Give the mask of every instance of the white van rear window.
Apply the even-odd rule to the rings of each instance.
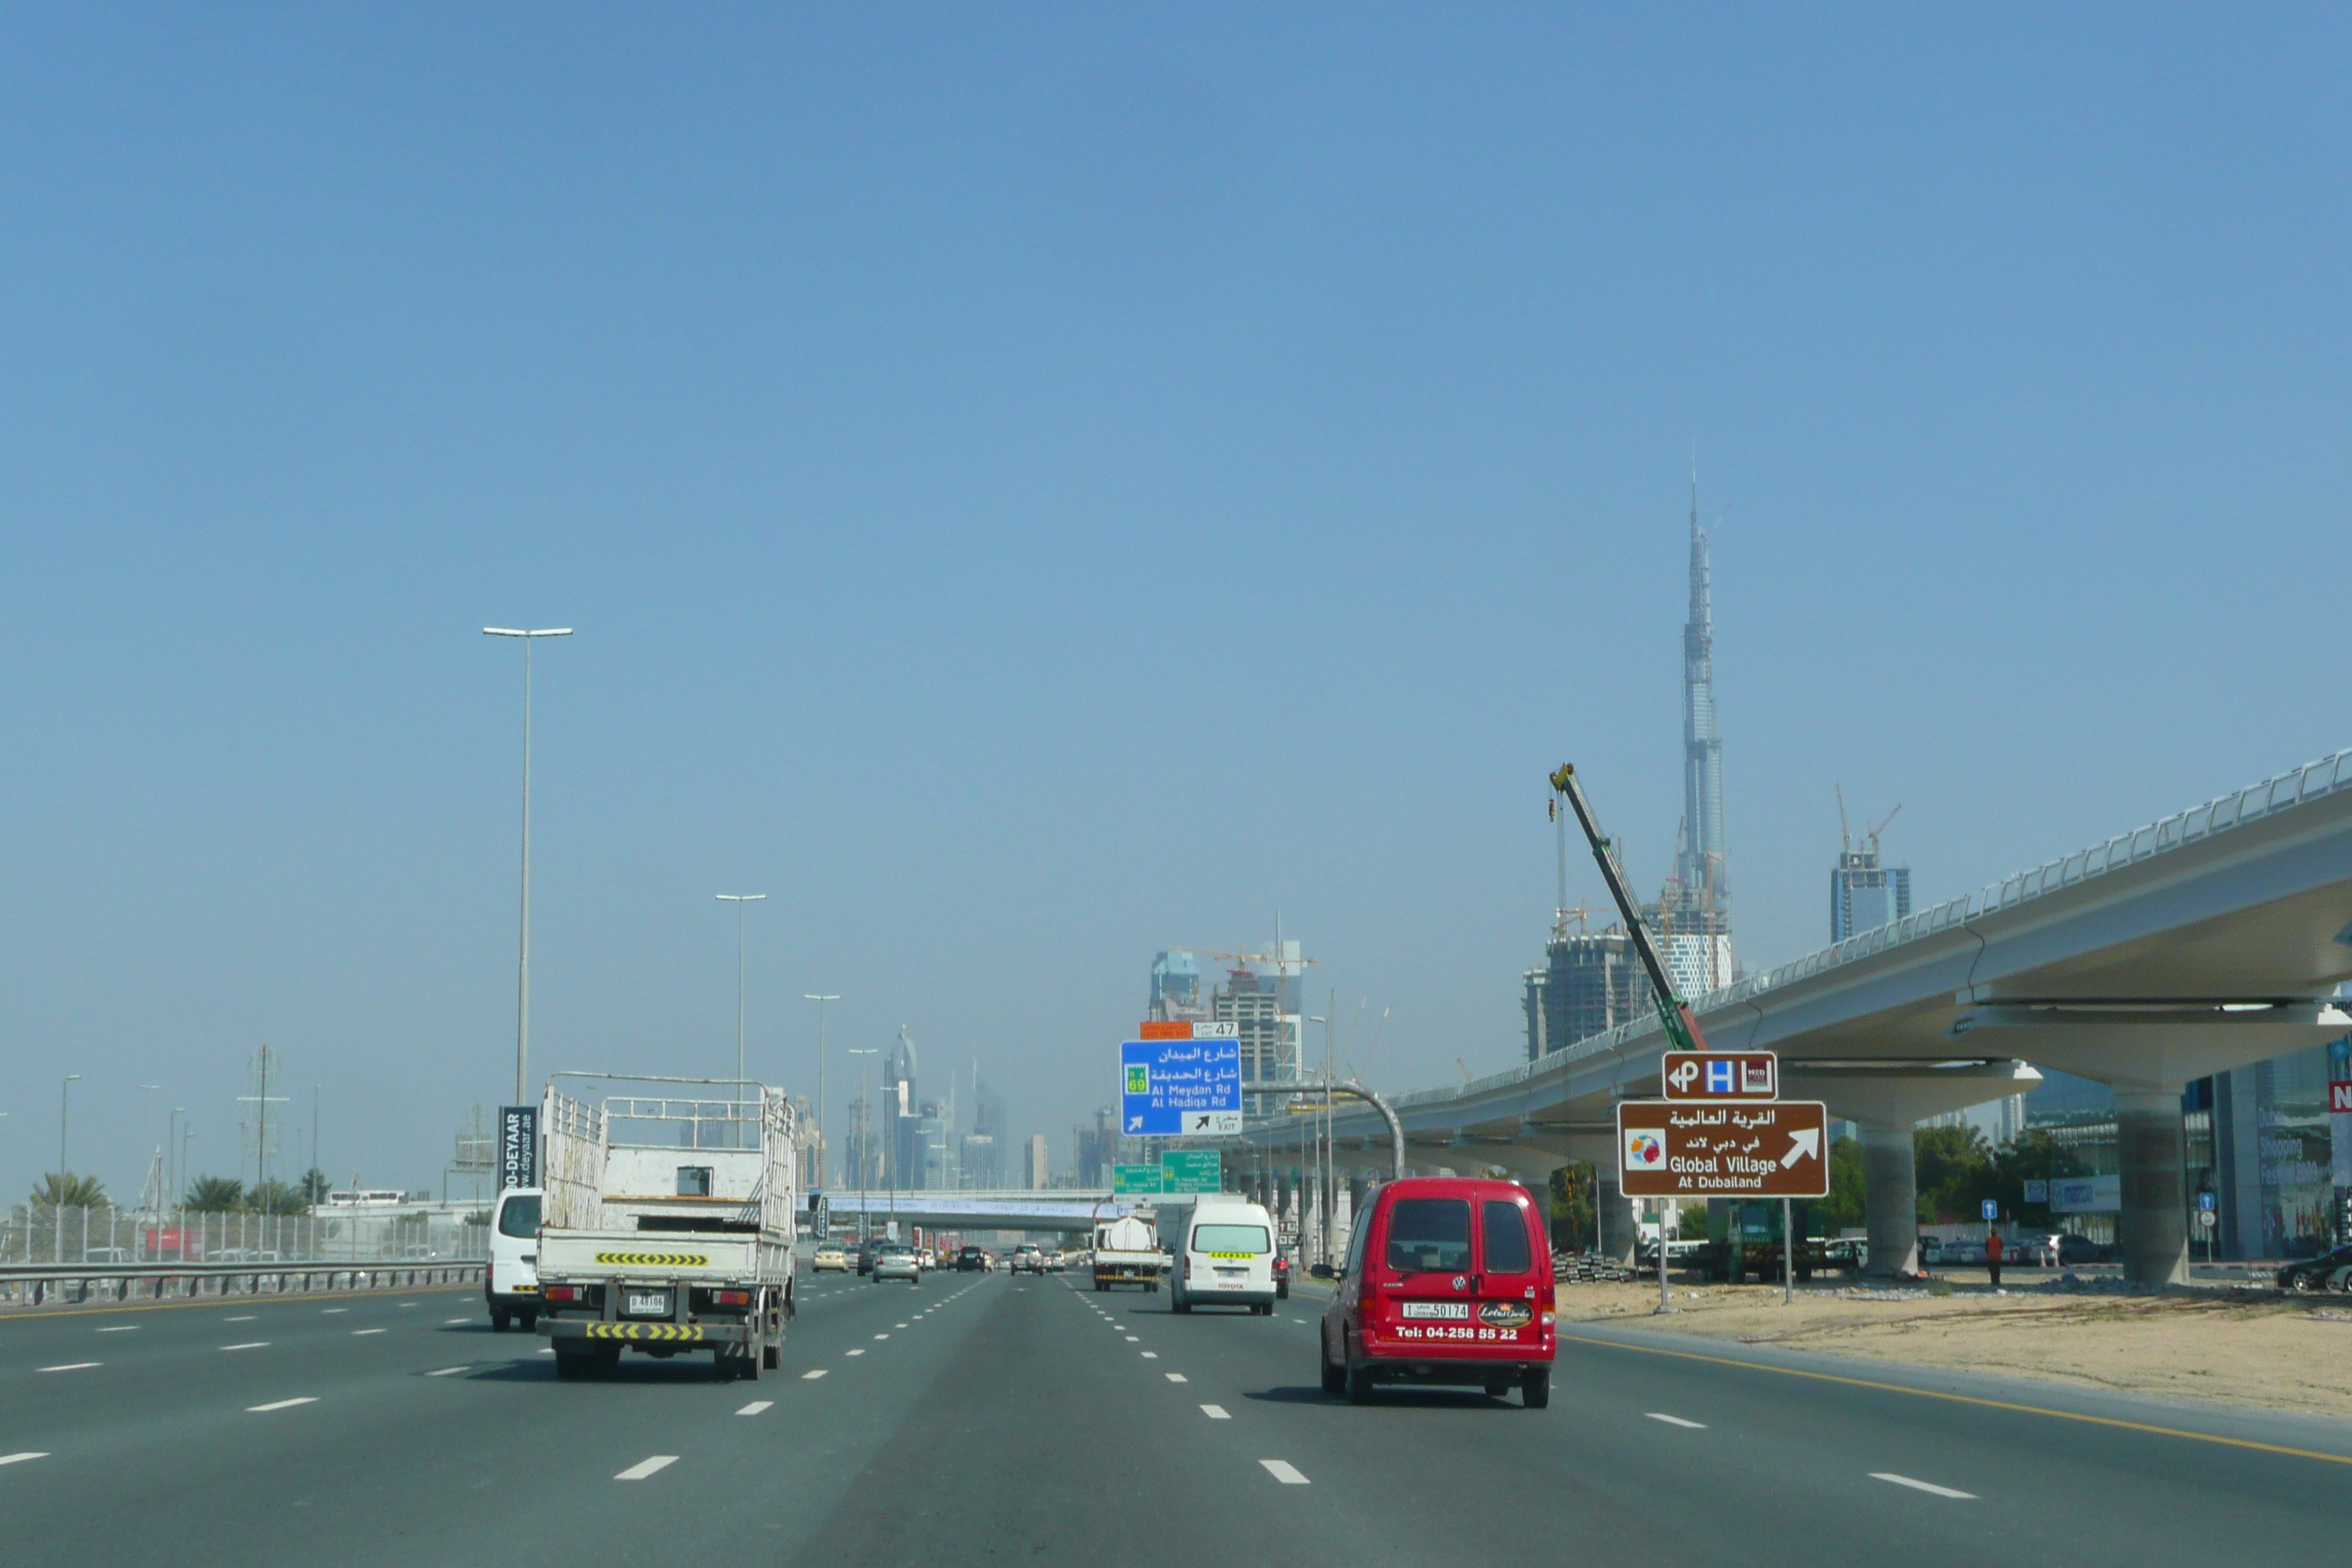
[[[1263,1226],[1231,1224],[1203,1224],[1195,1227],[1192,1237],[1193,1251],[1215,1254],[1260,1255],[1270,1251],[1267,1229]]]
[[[516,1238],[530,1238],[535,1237],[541,1222],[541,1198],[535,1194],[508,1198],[500,1209],[499,1222],[501,1235]]]

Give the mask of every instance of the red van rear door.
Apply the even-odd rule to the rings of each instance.
[[[1538,1244],[1532,1209],[1526,1198],[1497,1187],[1482,1193],[1477,1201],[1480,1251],[1477,1298],[1475,1307],[1475,1342],[1484,1347],[1513,1347],[1523,1353],[1543,1345],[1542,1320],[1549,1287],[1548,1251]]]
[[[1386,1204],[1376,1289],[1365,1291],[1369,1331],[1382,1341],[1409,1346],[1458,1348],[1475,1341],[1475,1298],[1470,1276],[1475,1272],[1475,1202],[1458,1192],[1440,1194],[1399,1194]]]

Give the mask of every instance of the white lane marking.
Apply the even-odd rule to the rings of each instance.
[[[877,1341],[886,1341],[889,1339],[890,1335],[886,1332],[884,1333],[877,1333],[872,1337]]]
[[[116,1325],[99,1328],[96,1331],[105,1332],[138,1331],[141,1325]]]
[[[1681,1428],[1700,1430],[1706,1429],[1706,1425],[1664,1413],[1651,1412],[1644,1415],[1649,1418]]]
[[[861,1356],[867,1352],[862,1347],[845,1352],[845,1355],[851,1357]]]
[[[443,1377],[464,1373],[469,1370],[469,1366],[462,1365],[440,1369],[427,1373],[425,1375],[433,1377]]]
[[[893,1325],[897,1329],[905,1329],[910,1325],[906,1322],[899,1322]]]
[[[1143,1359],[1158,1359],[1158,1352],[1143,1352],[1139,1353]]]
[[[229,1316],[223,1321],[233,1322],[255,1321],[255,1315]]]
[[[1872,1472],[1870,1478],[1951,1500],[1975,1500],[1977,1495],[1893,1473]]]
[[[1188,1380],[1185,1374],[1174,1373],[1169,1373],[1165,1374],[1170,1383],[1185,1384]]]
[[[417,1301],[413,1300],[395,1303],[397,1307],[406,1308],[415,1307],[421,1304]]]
[[[25,1451],[0,1456],[0,1467],[49,1457],[47,1452]]]
[[[1276,1459],[1262,1459],[1258,1462],[1270,1474],[1281,1483],[1286,1485],[1310,1485],[1307,1478],[1286,1461]]]
[[[543,1347],[537,1352],[536,1354],[548,1355],[552,1355],[556,1352],[552,1347]]]
[[[1124,1337],[1128,1342],[1139,1342],[1139,1337],[1133,1335],[1125,1335]]]
[[[803,1380],[812,1380],[821,1378],[827,1374],[827,1369],[814,1369],[802,1373]]]
[[[1231,1418],[1229,1414],[1223,1406],[1213,1404],[1203,1404],[1199,1407],[1212,1420],[1227,1420]]]
[[[617,1480],[642,1480],[656,1473],[676,1462],[677,1456],[654,1455],[615,1475],[614,1479]]]
[[[469,1317],[461,1317],[445,1320],[445,1326],[471,1323],[477,1321]]]
[[[250,1342],[219,1347],[224,1352],[244,1351],[257,1348],[266,1348],[270,1342]]]
[[[66,1363],[40,1367],[36,1370],[40,1373],[54,1373],[99,1367],[104,1363],[94,1362],[82,1362],[84,1363]]]
[[[353,1337],[362,1337],[370,1335],[380,1334],[387,1331],[380,1328],[373,1328],[352,1331]]]
[[[322,1315],[333,1315],[347,1312],[349,1308],[338,1307],[322,1310]]]
[[[764,1400],[751,1402],[735,1413],[741,1416],[756,1415],[772,1407],[772,1402]]]
[[[316,1396],[300,1396],[253,1406],[247,1407],[248,1413],[266,1413],[319,1402]]]

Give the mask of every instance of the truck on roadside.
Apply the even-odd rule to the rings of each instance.
[[[1093,1236],[1093,1274],[1096,1291],[1106,1291],[1118,1285],[1139,1285],[1148,1292],[1157,1292],[1168,1259],[1160,1250],[1153,1223],[1135,1215],[1096,1221]]]
[[[797,1129],[792,1106],[781,1091],[757,1083],[567,1072],[550,1081],[541,1112],[542,1215],[537,1240],[538,1331],[551,1340],[559,1378],[576,1381],[609,1372],[625,1349],[663,1359],[709,1352],[718,1377],[751,1380],[778,1366],[785,1326],[793,1314]],[[561,1092],[559,1081],[596,1081],[594,1098]]]

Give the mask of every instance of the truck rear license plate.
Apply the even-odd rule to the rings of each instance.
[[[1467,1302],[1444,1301],[1407,1301],[1401,1304],[1401,1317],[1410,1320],[1466,1320],[1470,1314]]]
[[[669,1300],[666,1293],[630,1293],[627,1299],[627,1310],[634,1315],[667,1315],[669,1311]]]

